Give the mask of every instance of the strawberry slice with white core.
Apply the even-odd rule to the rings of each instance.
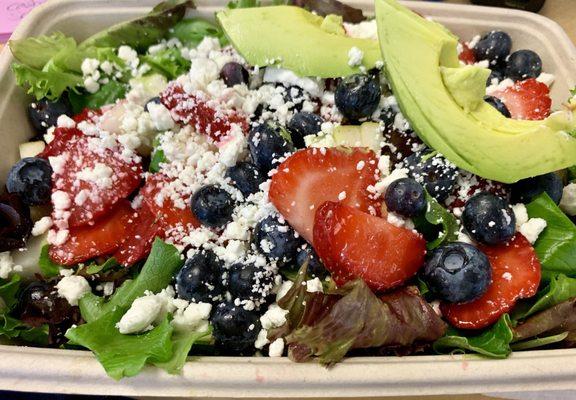
[[[532,78],[522,81],[515,82],[512,86],[492,92],[491,95],[500,99],[506,106],[510,113],[512,118],[524,120],[542,120],[549,116],[552,102],[550,96],[550,91],[547,85]]]
[[[242,112],[228,108],[216,100],[212,99],[205,93],[201,91],[196,91],[193,93],[187,93],[181,85],[175,83],[170,85],[160,94],[160,98],[165,107],[170,110],[173,118],[179,123],[192,126],[196,132],[206,135],[210,137],[217,142],[228,136],[234,130],[239,130],[245,134],[249,128],[247,117]]]
[[[349,206],[334,202],[326,202],[317,210],[314,227],[314,248],[335,281],[339,286],[353,279],[362,278],[372,290],[379,291],[396,287],[415,275],[423,265],[426,251],[426,242],[422,236],[415,231],[393,225],[382,218],[371,215]]]
[[[308,148],[299,151],[287,158],[277,169],[277,173],[273,175],[269,193],[270,200],[281,214],[298,233],[311,243],[313,236],[314,217],[317,209],[326,201],[339,201],[343,204],[374,214],[379,213],[380,204],[368,190],[369,186],[375,185],[378,176],[377,161],[376,155],[372,151],[361,148],[346,149],[342,148]]]

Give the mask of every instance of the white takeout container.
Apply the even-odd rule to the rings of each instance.
[[[0,390],[135,396],[184,397],[338,397],[447,394],[541,390],[576,390],[576,349],[517,352],[507,360],[491,360],[470,355],[349,358],[329,370],[313,363],[295,364],[284,358],[257,358],[205,357],[187,363],[181,376],[171,376],[158,369],[148,368],[136,377],[116,382],[109,378],[91,352],[0,345]],[[542,56],[545,71],[556,76],[552,94],[556,107],[568,98],[568,88],[575,86],[576,70],[576,50],[567,36],[557,24],[539,15],[502,9],[420,2],[410,2],[409,7],[446,25],[465,40],[492,29],[503,29],[512,35],[515,48],[531,48]],[[32,12],[17,29],[13,37],[21,38],[43,34],[58,30],[80,39],[120,21],[140,16],[147,12],[159,0],[52,0]],[[18,160],[18,144],[29,139],[32,131],[26,119],[25,106],[30,100],[16,84],[9,67],[13,59],[6,48],[0,55],[0,145],[4,154],[0,161],[0,180],[4,179],[10,166]],[[195,13],[208,17],[226,4],[227,0],[204,0]],[[373,2],[366,0],[348,1],[368,11],[373,11]]]

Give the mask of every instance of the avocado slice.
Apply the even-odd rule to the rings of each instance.
[[[415,131],[427,145],[441,153],[457,166],[485,178],[507,183],[576,165],[576,98],[572,99],[566,110],[556,112],[543,121],[524,121],[508,119],[482,100],[485,92],[485,78],[489,71],[476,66],[468,67],[460,66],[457,54],[458,39],[440,24],[426,19],[414,13],[394,0],[376,0],[376,15],[380,44],[385,64],[385,71],[401,110]]]
[[[301,77],[310,76],[325,78],[331,78],[347,76],[361,71],[361,66],[350,66],[348,53],[354,46],[363,52],[362,66],[367,69],[375,67],[382,58],[378,44],[375,40],[353,38],[345,36],[343,28],[335,26],[338,19],[333,16],[321,17],[295,6],[269,6],[256,8],[228,9],[217,13],[217,19],[228,37],[236,49],[251,65],[262,66],[275,65],[292,71]]]

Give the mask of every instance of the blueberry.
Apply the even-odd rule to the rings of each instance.
[[[440,299],[448,302],[457,303],[469,302],[478,298],[485,293],[491,281],[491,267],[487,256],[475,247],[467,243],[453,242],[433,250],[427,257],[424,268],[423,277],[431,291]]]
[[[267,174],[270,170],[279,164],[278,159],[282,157],[286,154],[294,151],[294,147],[286,136],[290,136],[284,131],[282,127],[275,125],[270,122],[259,124],[250,131],[248,138],[248,143],[249,149],[253,162],[263,174]]]
[[[388,187],[385,194],[385,202],[388,210],[397,213],[406,217],[414,217],[420,215],[425,212],[427,205],[426,197],[424,188],[419,183],[412,179],[408,178],[402,178],[391,183]]]
[[[52,169],[48,161],[44,159],[35,157],[29,157],[21,160],[12,167],[8,174],[6,186],[9,193],[16,194],[21,197],[24,203],[30,205],[41,205],[49,203],[51,195],[52,179]]]
[[[530,50],[518,50],[511,54],[507,62],[506,75],[515,81],[538,77],[542,71],[542,61],[538,54]]]
[[[505,72],[498,68],[494,67],[491,71],[489,78],[487,79],[486,86],[491,86],[494,82],[493,83],[494,79],[498,83],[505,79]]]
[[[443,158],[441,155],[433,154],[431,150],[427,149],[413,154],[405,159],[405,164],[408,169],[408,175],[415,180],[424,186],[430,195],[440,202],[444,201],[452,192],[455,184],[458,172],[456,167]]]
[[[265,182],[266,178],[258,169],[255,165],[249,162],[241,162],[229,168],[226,173],[226,177],[230,178],[232,185],[236,187],[241,192],[244,197],[248,196],[259,191],[259,187],[261,183]]]
[[[320,132],[323,121],[321,117],[316,114],[308,112],[300,112],[293,115],[287,125],[287,128],[291,135],[292,142],[296,148],[304,148],[305,146],[304,137],[310,135],[315,135]]]
[[[218,304],[211,319],[216,347],[224,354],[245,355],[251,355],[255,352],[254,343],[261,328],[258,312],[245,310],[242,306],[236,306],[231,302]]]
[[[32,221],[30,215],[30,209],[17,195],[5,194],[0,199],[0,252],[8,251],[26,247],[26,240],[30,235],[32,228]]]
[[[508,118],[512,117],[508,109],[504,103],[499,99],[493,96],[484,96],[484,101],[491,105],[507,118]]]
[[[491,31],[480,39],[473,49],[475,56],[478,61],[483,60],[488,60],[491,65],[496,65],[505,61],[506,58],[510,53],[512,45],[512,41],[510,37],[507,33],[500,31]]]
[[[296,257],[296,262],[298,269],[306,262],[308,262],[308,268],[307,270],[309,275],[323,279],[327,277],[329,274],[322,262],[315,251],[312,246],[306,243],[305,245],[299,247]]]
[[[557,204],[559,204],[563,193],[563,185],[562,178],[557,174],[552,172],[546,174],[521,180],[511,185],[511,191],[512,203],[529,203],[536,197],[545,191],[551,199]]]
[[[480,243],[488,245],[495,245],[507,242],[515,235],[515,216],[513,211],[508,202],[502,198],[488,192],[481,192],[471,197],[465,204],[462,216],[462,221],[466,230],[473,239]]]
[[[258,268],[253,264],[236,264],[230,267],[228,288],[232,296],[243,299],[258,298],[266,297],[271,291],[274,285],[272,273],[262,268]]]
[[[222,68],[220,72],[220,77],[225,83],[228,87],[232,87],[239,84],[249,84],[249,73],[246,68],[242,65],[236,62],[227,62]]]
[[[215,185],[208,185],[203,187],[192,196],[191,203],[191,208],[193,213],[202,224],[209,227],[220,227],[231,221],[235,203],[231,196],[227,191],[220,187]]]
[[[42,99],[29,105],[27,111],[29,120],[36,131],[40,134],[46,133],[47,129],[53,126],[56,126],[58,117],[62,115],[72,116],[73,113],[69,103],[63,100],[50,101],[46,99]]]
[[[281,223],[275,216],[270,216],[258,222],[255,228],[254,235],[254,242],[259,251],[269,259],[279,261],[282,265],[293,260],[295,256],[301,241],[296,235],[295,231],[287,223]]]
[[[354,74],[342,79],[336,89],[335,96],[335,103],[339,111],[348,119],[352,121],[357,121],[364,118],[369,118],[377,108],[380,100],[381,91],[378,79],[376,77],[365,74]]]
[[[176,288],[179,298],[196,302],[211,302],[219,297],[222,293],[222,263],[214,253],[210,250],[202,250],[187,260],[182,268],[178,273],[176,277]]]

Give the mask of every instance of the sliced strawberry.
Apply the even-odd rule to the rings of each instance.
[[[213,139],[217,141],[227,136],[236,125],[244,132],[247,132],[249,128],[247,117],[241,112],[227,108],[222,104],[215,100],[211,99],[203,92],[197,91],[193,94],[186,93],[180,84],[172,84],[160,95],[161,101],[171,112],[176,121],[194,127],[195,131],[209,136]]]
[[[121,265],[130,266],[146,257],[150,252],[155,237],[164,238],[164,230],[159,223],[160,218],[148,207],[147,203],[143,203],[141,208],[137,211],[132,222],[127,228],[122,242],[115,253],[114,256]]]
[[[124,238],[134,213],[128,201],[121,201],[107,216],[101,219],[95,224],[91,226],[86,226],[70,229],[69,235],[67,240],[64,244],[57,246],[50,246],[49,255],[52,261],[62,265],[73,265],[100,256],[112,254],[120,245]]]
[[[77,123],[84,121],[92,122],[92,123],[96,122],[97,118],[103,114],[101,113],[103,113],[101,109],[91,110],[87,108],[85,108],[78,114],[73,117],[73,120]]]
[[[76,128],[64,128],[60,127],[55,129],[53,133],[54,137],[50,143],[47,143],[44,150],[37,156],[43,158],[48,159],[48,157],[58,156],[64,152],[73,148],[76,146],[76,141],[83,136],[83,132]]]
[[[533,248],[524,236],[517,234],[509,244],[497,246],[485,247],[481,248],[489,258],[492,269],[492,281],[486,293],[478,299],[469,303],[461,304],[453,304],[445,303],[440,306],[444,317],[454,326],[464,329],[480,329],[495,323],[501,316],[512,308],[518,299],[527,298],[535,295],[539,286],[541,275],[541,266]]]
[[[188,206],[183,209],[177,207],[170,198],[162,195],[161,190],[171,182],[169,178],[162,174],[153,174],[148,177],[144,186],[140,192],[142,199],[142,206],[138,211],[138,216],[126,234],[126,238],[114,256],[123,265],[129,266],[146,257],[149,253],[155,237],[165,238],[178,229],[187,232],[200,226],[200,225]]]
[[[314,227],[314,247],[335,281],[339,286],[355,278],[361,278],[375,291],[385,290],[399,285],[415,275],[423,264],[426,250],[426,242],[421,235],[413,231],[390,224],[386,220],[363,212],[355,208],[334,202],[326,202],[317,210]]]
[[[313,238],[314,215],[319,207],[326,201],[340,201],[344,204],[355,207],[364,212],[376,212],[379,207],[379,202],[375,201],[368,191],[368,186],[376,184],[377,175],[377,159],[373,152],[358,148],[351,149],[323,148],[308,148],[296,152],[287,159],[278,167],[278,171],[272,178],[269,194],[270,200],[283,216],[297,232],[310,242]]]
[[[61,130],[42,155],[47,156],[56,156],[65,157],[61,167],[53,172],[53,192],[60,191],[67,193],[71,204],[66,211],[71,212],[67,222],[70,227],[76,227],[91,224],[110,211],[119,200],[127,198],[141,183],[142,167],[138,158],[126,158],[122,153],[122,147],[119,145],[114,148],[105,148],[97,144],[91,145],[89,140],[100,140],[87,137],[75,128]]]
[[[549,116],[552,102],[549,95],[550,91],[546,84],[539,82],[535,79],[531,78],[523,81],[517,81],[514,85],[492,93],[492,96],[499,98],[505,104],[513,119],[536,120],[540,120]]]
[[[468,65],[476,63],[477,60],[473,51],[465,42],[460,42],[461,48],[462,49],[458,56],[460,61]]]

